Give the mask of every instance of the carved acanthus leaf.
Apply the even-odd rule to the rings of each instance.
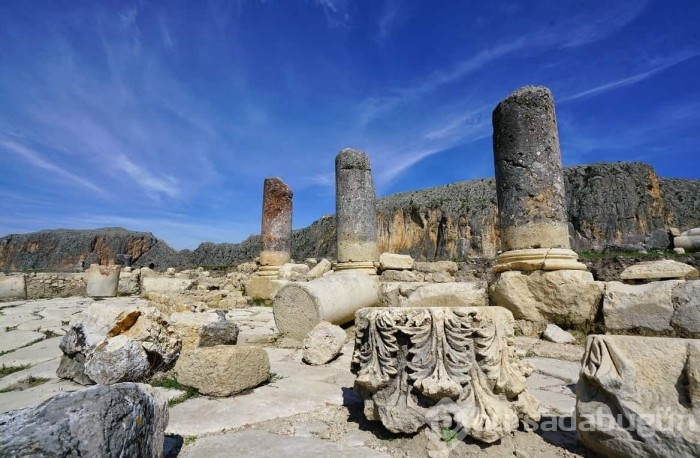
[[[368,312],[366,317],[367,325],[363,326],[364,330],[357,338],[359,345],[359,352],[356,352],[355,361],[358,367],[356,383],[371,391],[375,391],[389,383],[394,376],[398,373],[396,355],[398,348],[395,335],[397,330],[392,313],[380,310]]]

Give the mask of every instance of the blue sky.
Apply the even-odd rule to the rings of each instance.
[[[547,85],[555,95],[564,165],[606,161],[642,161],[652,164],[661,176],[700,178],[700,1],[683,1],[541,1],[289,0],[115,1],[0,1],[0,236],[50,228],[88,228],[114,226],[150,231],[176,248],[194,248],[202,241],[237,242],[259,231],[263,178],[278,175],[294,189],[294,228],[303,227],[334,210],[334,157],[344,146],[364,149],[371,159],[378,196],[493,175],[491,112],[498,101],[525,84]]]

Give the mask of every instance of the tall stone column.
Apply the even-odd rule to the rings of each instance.
[[[517,270],[586,270],[585,265],[578,263],[576,253],[570,249],[564,179],[553,98],[548,88],[528,86],[515,91],[497,105],[493,113],[493,142],[501,243],[504,251],[497,259],[494,271]]]
[[[293,193],[290,187],[277,177],[273,177],[264,179],[261,232],[262,248],[260,255],[260,268],[250,279],[246,285],[246,295],[256,299],[273,300],[276,294],[287,282],[277,278],[278,272],[282,265],[289,262],[291,258],[292,204]]]
[[[372,179],[369,159],[363,151],[346,148],[337,155],[335,164],[336,176],[336,226],[337,248],[337,270],[360,270],[372,274],[376,274],[375,262],[379,260],[377,244],[377,225],[375,201],[376,197]]]
[[[290,187],[277,177],[273,177],[264,179],[262,219],[261,228],[262,250],[260,254],[260,268],[257,274],[271,276],[277,274],[279,267],[291,260],[292,204],[293,193]]]

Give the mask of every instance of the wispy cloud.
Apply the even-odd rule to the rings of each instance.
[[[10,140],[0,141],[0,145],[6,150],[11,152],[21,157],[33,166],[50,172],[56,175],[68,180],[69,183],[78,185],[88,189],[101,195],[107,194],[104,190],[92,182],[65,169],[56,164],[45,159],[37,152],[27,147]]]
[[[384,40],[393,33],[394,29],[402,22],[405,20],[405,15],[403,14],[402,5],[399,0],[385,0],[383,4],[383,10],[377,24],[378,30],[376,40],[380,42]]]
[[[646,71],[610,82],[588,89],[581,91],[577,93],[561,99],[560,102],[564,102],[577,100],[594,96],[628,86],[641,82],[671,67],[700,55],[698,52],[687,52],[665,59],[665,62]]]
[[[326,16],[328,27],[337,27],[341,26],[346,27],[350,25],[351,18],[348,11],[348,0],[313,0],[314,4],[322,8]]]

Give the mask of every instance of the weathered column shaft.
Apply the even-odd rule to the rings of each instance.
[[[351,149],[344,149],[336,156],[336,216],[337,260],[340,265],[344,263],[359,263],[371,267],[373,262],[378,262],[376,209],[375,204],[376,198],[372,179],[369,159],[363,151]]]
[[[260,266],[280,266],[290,261],[291,257],[292,206],[293,193],[290,187],[279,178],[273,177],[264,179],[262,221],[261,228],[262,250],[260,257]]]
[[[498,104],[493,113],[493,143],[502,250],[541,248],[570,248],[566,210],[565,189],[559,141],[552,94],[547,88],[529,86],[518,89]]]

